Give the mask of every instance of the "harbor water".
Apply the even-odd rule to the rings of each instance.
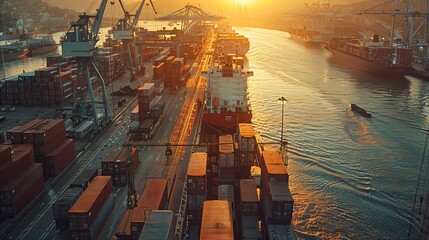
[[[308,46],[290,39],[287,32],[253,28],[235,28],[238,32],[250,38],[251,48],[247,55],[250,67],[254,72],[254,77],[249,78],[249,89],[253,112],[253,123],[265,142],[279,141],[281,134],[281,115],[282,107],[277,100],[281,96],[286,97],[284,120],[285,135],[288,141],[288,159],[291,191],[295,200],[294,211],[294,221],[295,229],[300,239],[406,239],[408,232],[409,213],[412,206],[428,124],[429,107],[427,103],[429,95],[429,83],[421,79],[409,76],[399,79],[390,79],[354,70],[337,62],[329,51],[320,46]],[[372,114],[373,118],[366,118],[349,110],[351,102],[364,108]],[[270,144],[269,148],[279,148]]]

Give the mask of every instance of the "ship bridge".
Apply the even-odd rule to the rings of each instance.
[[[176,21],[181,21],[182,30],[186,33],[196,25],[202,24],[206,22],[218,21],[225,18],[224,17],[209,13],[198,7],[188,4],[186,6],[174,12],[162,17],[157,18],[157,20]]]

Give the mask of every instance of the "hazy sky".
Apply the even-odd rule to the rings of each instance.
[[[244,5],[247,9],[247,14],[252,15],[259,15],[274,11],[279,12],[284,12],[296,7],[304,4],[305,1],[287,0],[206,0],[202,1],[184,0],[153,0],[155,6],[160,14],[163,15],[173,12],[183,7],[188,3],[196,6],[200,6],[205,10],[214,14],[229,15],[236,15],[239,11],[239,9],[245,9]],[[94,0],[42,0],[44,1],[60,7],[71,8],[78,11],[86,11]],[[136,2],[136,0],[122,0],[126,4],[130,4]],[[115,12],[120,10],[118,0],[116,0]],[[93,5],[98,7],[101,1],[102,0],[95,0],[96,4]],[[110,6],[107,6],[106,11],[109,11]]]

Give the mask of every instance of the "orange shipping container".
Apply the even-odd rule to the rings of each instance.
[[[136,208],[134,208],[134,212],[131,218],[131,231],[133,239],[138,239],[145,223],[148,210],[165,210],[167,203],[167,181],[164,179],[150,179],[147,184],[141,197]]]
[[[200,234],[200,239],[204,240],[207,239],[211,239],[215,240],[220,239],[225,240],[234,239],[234,234],[232,214],[231,204],[225,200],[210,200],[210,201],[204,201]]]
[[[187,184],[188,192],[191,193],[205,194],[206,190],[207,182],[206,174],[207,164],[207,153],[201,152],[194,152],[196,153],[192,153],[189,163],[187,174]]]
[[[113,189],[112,185],[111,176],[96,176],[88,187],[68,212],[69,214],[69,229],[82,231],[83,230],[89,230],[92,224],[100,210],[103,206],[105,202],[111,194]]]

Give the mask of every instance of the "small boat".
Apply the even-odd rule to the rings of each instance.
[[[351,110],[360,114],[363,116],[368,117],[372,117],[371,113],[369,113],[364,109],[355,104],[352,103],[350,106]]]

